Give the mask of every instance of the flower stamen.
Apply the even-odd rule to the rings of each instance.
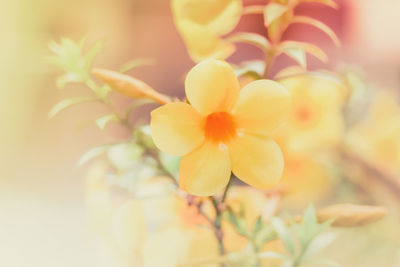
[[[236,130],[237,126],[233,116],[226,112],[217,112],[209,114],[206,118],[204,128],[206,139],[216,143],[226,143],[232,138],[236,136]]]

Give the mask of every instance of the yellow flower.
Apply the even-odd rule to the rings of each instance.
[[[341,82],[325,74],[317,74],[307,73],[281,79],[279,82],[286,87],[292,96],[292,102],[288,121],[280,136],[280,144],[285,146],[287,150],[298,152],[309,152],[315,149],[327,148],[335,145],[340,141],[343,136],[344,125],[342,115],[342,109],[344,102],[344,95],[345,89]]]
[[[334,173],[332,169],[330,169],[326,162],[322,159],[314,155],[299,154],[291,153],[285,153],[285,149],[283,148],[285,160],[285,169],[282,176],[281,184],[285,189],[285,203],[293,207],[303,208],[311,202],[313,202],[325,196],[334,185],[334,181],[333,177]]]
[[[86,198],[89,226],[93,233],[92,240],[92,244],[98,253],[96,260],[96,266],[113,266],[118,267],[137,266],[142,263],[141,250],[146,240],[146,235],[147,229],[142,201],[134,200],[129,200],[114,208],[115,204],[112,200],[111,196],[110,187],[105,181],[106,171],[106,167],[101,165],[94,165],[89,171],[87,176],[86,191]]]
[[[400,172],[400,107],[396,100],[396,96],[389,92],[380,92],[371,106],[366,118],[355,126],[348,135],[346,140],[349,147],[356,153],[357,153],[367,160],[377,163],[389,172]]]
[[[217,239],[216,239],[212,230],[201,226],[194,226],[190,228],[182,228],[178,226],[171,226],[160,231],[155,232],[150,235],[143,249],[144,267],[175,267],[184,265],[186,266],[199,265],[194,263],[201,262],[208,259],[214,259],[219,256]],[[200,266],[215,267],[219,267],[218,263],[212,264],[203,264]]]
[[[231,171],[244,182],[259,188],[267,188],[279,181],[283,170],[283,155],[277,143],[270,137],[281,123],[289,106],[289,94],[283,86],[276,82],[268,80],[260,80],[252,82],[239,91],[239,83],[230,65],[225,62],[213,59],[209,59],[198,64],[188,73],[185,83],[186,96],[192,105],[184,103],[171,103],[154,110],[151,114],[151,133],[156,146],[167,154],[178,156],[182,156],[179,174],[179,181],[181,188],[194,195],[211,195],[217,193],[225,187],[230,179]]]
[[[221,59],[225,59],[233,53],[235,48],[232,44],[224,42],[220,37],[232,31],[239,21],[242,11],[242,0],[236,0],[172,0],[172,9],[174,16],[174,22],[184,41],[188,49],[190,55],[193,60],[197,62],[209,57]]]

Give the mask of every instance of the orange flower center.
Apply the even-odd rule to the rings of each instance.
[[[222,142],[226,142],[230,139],[236,135],[236,123],[233,116],[226,112],[217,112],[207,115],[204,128],[205,132],[205,135],[207,139],[217,143]]]
[[[300,107],[297,111],[297,116],[300,121],[306,122],[310,120],[312,116],[312,113],[308,108],[304,107]]]

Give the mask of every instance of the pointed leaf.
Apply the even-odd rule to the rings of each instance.
[[[240,32],[232,35],[225,40],[231,42],[246,43],[255,46],[259,48],[264,51],[271,46],[268,40],[263,36],[259,34],[255,33],[244,32]]]
[[[264,13],[265,5],[250,5],[252,6],[247,6],[243,8],[243,15],[250,14],[262,14]]]
[[[293,41],[283,41],[279,47],[280,52],[284,52],[288,49],[301,49],[310,54],[314,56],[324,62],[328,62],[328,56],[318,47],[312,44],[303,42]]]
[[[56,86],[59,88],[64,88],[68,83],[72,83],[79,82],[83,81],[82,76],[77,75],[76,73],[68,72],[63,75],[59,76],[56,81]]]
[[[261,231],[264,225],[264,223],[261,216],[258,216],[258,217],[255,222],[253,228],[253,235],[258,234],[256,233],[260,232],[260,229]]]
[[[329,6],[330,7],[336,9],[338,9],[338,5],[335,1],[331,0],[302,0],[298,1],[301,3],[302,2],[311,2],[318,3]]]
[[[97,119],[96,120],[95,122],[98,127],[102,130],[104,130],[106,126],[109,122],[115,122],[119,121],[119,117],[115,114],[110,114],[103,116]]]
[[[295,254],[295,246],[294,241],[288,229],[285,224],[280,218],[275,217],[271,219],[271,224],[277,233],[279,237],[283,242],[288,251],[293,255]]]
[[[285,50],[284,53],[293,59],[300,64],[301,67],[306,68],[306,54],[303,49],[297,48],[289,48]]]
[[[138,58],[140,59],[135,59],[124,64],[119,70],[119,72],[124,73],[125,73],[135,68],[143,66],[147,66],[154,65],[154,60],[146,58]]]
[[[265,7],[264,14],[264,23],[266,27],[269,27],[271,23],[275,21],[276,19],[280,18],[283,14],[289,10],[289,6],[283,5],[277,3],[271,2]]]
[[[340,47],[340,41],[336,34],[335,33],[330,27],[318,20],[310,17],[304,16],[294,16],[291,22],[292,23],[298,23],[307,24],[315,27],[319,29],[328,35],[332,40],[337,47]]]
[[[98,99],[94,97],[78,97],[74,98],[71,98],[65,99],[56,104],[50,111],[48,115],[49,119],[53,117],[61,111],[73,105],[74,105],[87,102],[97,101]]]
[[[104,145],[102,146],[94,147],[82,155],[78,162],[78,166],[81,166],[86,163],[90,160],[96,157],[101,155],[107,151],[110,146],[108,145]]]
[[[98,41],[92,45],[87,53],[84,58],[85,60],[85,70],[89,70],[93,61],[95,57],[101,50],[104,42],[103,40],[100,40]]]

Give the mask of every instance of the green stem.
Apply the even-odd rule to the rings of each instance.
[[[265,67],[263,77],[268,80],[270,71],[275,59],[275,49],[273,47],[266,51],[265,52]]]
[[[216,215],[214,222],[212,223],[214,228],[214,233],[216,237],[218,242],[219,252],[222,256],[226,254],[226,251],[224,247],[223,241],[224,233],[223,235],[222,224],[222,216],[224,209],[224,203],[226,199],[231,183],[232,177],[225,188],[220,201],[216,198],[212,196],[209,197],[210,200],[214,208]],[[223,267],[226,265],[222,262],[219,266]]]

